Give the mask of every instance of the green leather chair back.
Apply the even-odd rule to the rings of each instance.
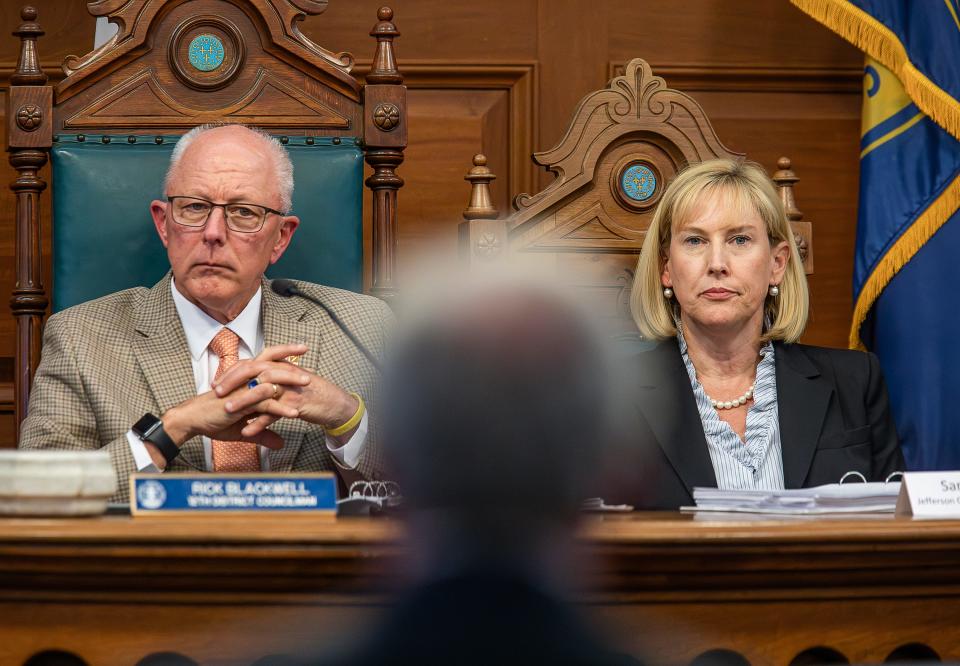
[[[163,180],[177,136],[139,136],[133,141],[115,135],[108,144],[98,137],[59,136],[52,149],[53,225],[53,311],[58,311],[84,301],[135,286],[153,286],[169,268],[166,252],[156,233],[149,212],[150,200],[163,198]],[[287,148],[294,165],[295,184],[293,212],[302,220],[285,255],[267,271],[267,276],[293,278],[358,291],[362,289],[362,233],[363,155],[355,139],[288,137]]]

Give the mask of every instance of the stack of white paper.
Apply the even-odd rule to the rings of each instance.
[[[900,482],[888,483],[859,483],[833,484],[801,489],[781,490],[728,490],[713,488],[694,488],[695,507],[681,507],[687,511],[712,511],[802,515],[846,513],[890,513],[894,511],[900,487]]]

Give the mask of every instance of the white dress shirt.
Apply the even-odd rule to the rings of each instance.
[[[209,349],[209,344],[222,328],[228,328],[240,337],[238,355],[240,359],[251,359],[262,351],[264,343],[261,316],[262,294],[260,288],[237,317],[223,326],[182,295],[171,279],[171,289],[175,305],[184,330],[189,350],[198,395],[209,391],[219,365],[219,357]],[[364,413],[356,431],[347,443],[341,446],[330,437],[326,437],[326,446],[339,465],[352,469],[356,467],[364,447],[368,428],[368,414]],[[138,472],[159,472],[144,443],[130,430],[127,437]],[[212,446],[210,437],[202,436],[206,471],[213,471]],[[269,471],[269,449],[259,446],[261,470]]]

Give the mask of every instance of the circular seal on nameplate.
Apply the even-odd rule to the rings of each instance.
[[[225,56],[223,43],[217,36],[209,34],[202,34],[193,38],[188,47],[188,56],[190,64],[196,69],[202,72],[209,72],[217,69],[223,64]]]
[[[168,56],[171,68],[178,78],[191,88],[208,90],[223,87],[236,77],[244,60],[245,46],[241,32],[229,19],[202,14],[185,20],[175,29],[169,44]]]
[[[150,480],[146,480],[139,484],[137,488],[137,498],[141,506],[146,509],[155,510],[160,508],[165,504],[166,498],[166,491],[162,484],[156,481]]]
[[[641,164],[634,164],[625,169],[621,176],[620,183],[624,194],[633,201],[642,202],[649,200],[655,194],[658,183],[656,175],[648,166]]]

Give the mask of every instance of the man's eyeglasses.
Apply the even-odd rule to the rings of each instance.
[[[227,226],[232,231],[244,233],[255,233],[261,229],[268,214],[285,215],[280,211],[257,204],[241,203],[232,203],[218,204],[199,198],[184,196],[171,196],[166,199],[170,203],[173,221],[183,226],[196,228],[203,227],[214,209],[219,207],[223,209]]]

